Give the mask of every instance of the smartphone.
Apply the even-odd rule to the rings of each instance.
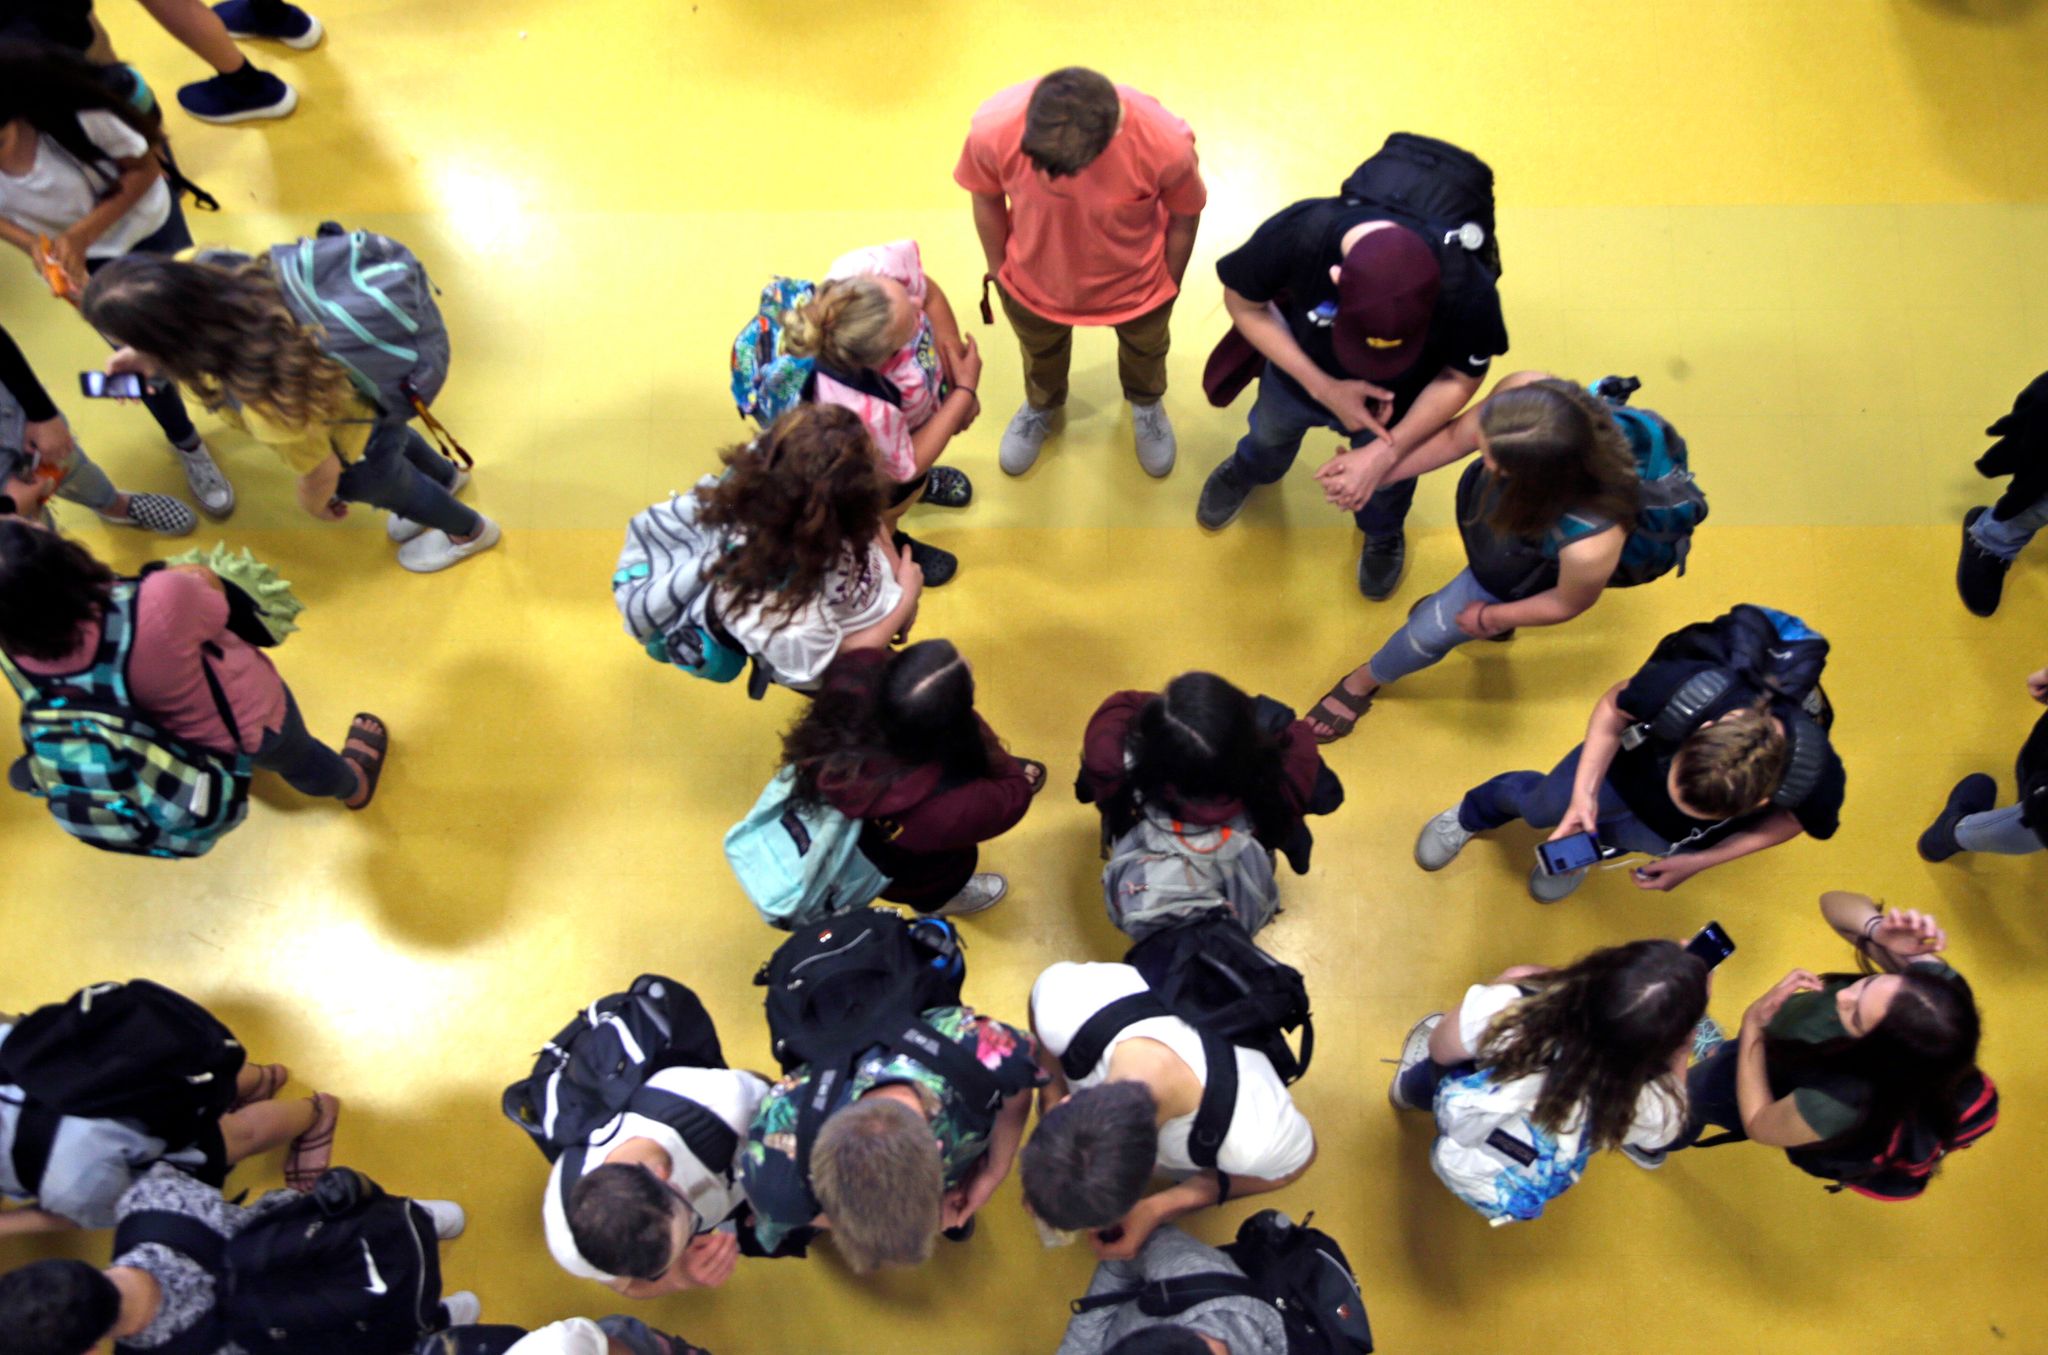
[[[1539,844],[1536,849],[1537,858],[1544,873],[1554,876],[1573,873],[1593,866],[1618,854],[1618,849],[1603,845],[1594,832],[1586,831]]]
[[[1687,943],[1685,949],[1702,960],[1711,971],[1735,951],[1736,947],[1719,922],[1709,922]]]
[[[102,371],[87,371],[80,373],[80,385],[83,395],[90,398],[140,399],[150,392],[142,376],[135,373],[108,374]]]

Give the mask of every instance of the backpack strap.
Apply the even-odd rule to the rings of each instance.
[[[1770,797],[1770,804],[1780,809],[1796,811],[1817,788],[1825,769],[1829,747],[1828,737],[1819,724],[1802,714],[1787,714],[1783,717],[1787,728],[1789,746],[1785,771],[1778,787]]]
[[[904,402],[901,391],[892,381],[875,371],[865,368],[850,372],[815,361],[811,377],[804,388],[806,400],[815,398],[816,377],[821,374],[848,388],[881,401],[900,410]]]
[[[137,1211],[122,1219],[115,1231],[113,1255],[117,1259],[144,1244],[161,1245],[193,1262],[218,1281],[226,1275],[226,1239],[197,1220],[184,1215],[162,1210]],[[195,1325],[168,1341],[148,1348],[150,1355],[214,1355],[228,1339],[223,1307],[232,1289],[227,1283],[216,1283],[216,1303]],[[134,1348],[115,1343],[117,1350]]]
[[[712,1111],[692,1099],[643,1085],[630,1096],[623,1111],[652,1119],[676,1130],[688,1150],[709,1170],[729,1178],[739,1149],[739,1136]],[[569,1214],[573,1190],[588,1171],[592,1148],[586,1143],[566,1148],[560,1156],[559,1193],[565,1219]],[[714,1225],[723,1220],[707,1220]]]
[[[1113,1039],[1127,1027],[1139,1021],[1172,1015],[1163,1003],[1149,989],[1121,997],[1105,1005],[1087,1019],[1076,1032],[1061,1058],[1062,1070],[1070,1080],[1077,1080],[1092,1072]]]
[[[1235,1045],[1195,1026],[1209,1068],[1188,1141],[1190,1159],[1202,1170],[1216,1170],[1221,1147],[1233,1122],[1239,1082]],[[1219,1201],[1228,1196],[1229,1182],[1225,1176]]]
[[[1222,1298],[1249,1297],[1266,1300],[1261,1288],[1246,1275],[1221,1272],[1203,1272],[1150,1282],[1137,1289],[1084,1296],[1070,1302],[1071,1312],[1078,1314],[1133,1302],[1149,1317],[1172,1317],[1203,1303]]]
[[[17,1114],[15,1133],[10,1155],[15,1178],[25,1193],[34,1194],[39,1190],[62,1119],[61,1114],[24,1095]]]
[[[1665,745],[1678,745],[1698,727],[1705,711],[1716,701],[1722,698],[1737,681],[1733,670],[1716,667],[1699,672],[1682,684],[1644,731],[1647,737]]]

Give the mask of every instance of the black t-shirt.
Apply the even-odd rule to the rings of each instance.
[[[0,37],[47,41],[83,53],[92,45],[95,37],[90,20],[92,0],[0,0]]]
[[[1729,820],[1700,820],[1684,813],[1670,799],[1667,776],[1678,749],[1651,739],[1634,748],[1618,751],[1606,780],[1641,823],[1671,843],[1697,851],[1747,829],[1775,811],[1769,807]],[[1717,665],[1701,660],[1649,662],[1632,678],[1616,701],[1622,711],[1634,721],[1653,721],[1687,680]],[[1845,769],[1830,746],[1818,787],[1794,813],[1804,831],[1816,839],[1827,839],[1836,832],[1846,787]],[[1702,712],[1702,723],[1761,700],[1764,693],[1747,682],[1737,681]],[[1773,712],[1783,719],[1798,714],[1788,703],[1774,703]]]
[[[1386,210],[1333,198],[1300,201],[1270,218],[1242,245],[1219,259],[1216,272],[1224,285],[1255,302],[1270,302],[1285,294],[1281,310],[1297,343],[1323,371],[1346,380],[1352,376],[1336,358],[1331,336],[1339,292],[1330,270],[1342,262],[1342,237],[1358,224],[1389,219]],[[1394,392],[1394,419],[1403,416],[1420,392],[1446,368],[1476,377],[1485,376],[1493,357],[1507,352],[1508,341],[1494,278],[1461,247],[1431,240],[1442,270],[1442,286],[1429,334],[1416,364],[1398,380],[1378,383]]]

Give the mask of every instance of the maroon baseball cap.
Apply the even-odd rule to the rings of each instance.
[[[1374,381],[1394,380],[1407,372],[1419,358],[1440,292],[1440,267],[1434,252],[1421,236],[1405,227],[1391,226],[1367,232],[1343,258],[1338,283],[1338,311],[1333,328],[1334,351],[1341,365],[1356,377]]]

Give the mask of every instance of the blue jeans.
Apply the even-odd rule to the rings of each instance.
[[[1401,628],[1388,638],[1368,662],[1374,681],[1383,685],[1436,664],[1457,647],[1473,639],[1455,623],[1462,609],[1473,603],[1490,604],[1504,601],[1479,584],[1469,568],[1417,605]]]
[[[1970,537],[1986,551],[2009,563],[2015,559],[2041,528],[2048,525],[2048,496],[2044,496],[2009,521],[1999,522],[1989,510],[1980,515],[1969,530]]]
[[[337,486],[337,496],[348,502],[367,504],[460,538],[474,534],[482,524],[478,514],[454,498],[451,491],[458,468],[434,450],[417,432],[405,425],[385,424],[373,431],[361,460],[345,466]]]
[[[196,442],[198,436],[178,388],[167,380],[159,389],[144,396],[142,401],[173,446],[185,448]],[[132,246],[129,252],[173,255],[192,246],[193,241],[183,213],[179,195],[172,193],[170,213],[164,225],[148,237]],[[113,261],[111,257],[87,260],[87,271],[91,275]]]
[[[1582,747],[1575,749],[1547,775],[1533,770],[1502,773],[1467,792],[1458,809],[1459,824],[1471,833],[1485,832],[1519,819],[1540,830],[1555,827],[1568,810]],[[1664,857],[1673,850],[1672,844],[1640,822],[1610,785],[1603,783],[1599,796],[1598,836],[1603,844],[1629,852],[1644,852]]]
[[[2025,855],[2045,850],[2041,838],[2021,821],[2021,808],[2014,806],[1964,816],[1956,825],[1955,838],[1964,851],[2014,855]]]
[[[1669,1147],[1671,1151],[1691,1146],[1709,1126],[1733,1132],[1738,1138],[1747,1138],[1742,1123],[1737,1088],[1737,1061],[1739,1041],[1731,1038],[1705,1059],[1691,1066],[1687,1080],[1688,1125],[1684,1135]]]
[[[1307,431],[1320,427],[1344,432],[1333,414],[1308,395],[1293,379],[1269,363],[1260,379],[1247,431],[1225,464],[1246,481],[1256,485],[1275,484],[1292,467]],[[1354,516],[1357,526],[1373,541],[1400,535],[1416,491],[1413,478],[1377,491]],[[1351,446],[1363,446],[1374,437],[1368,430],[1349,434]]]

